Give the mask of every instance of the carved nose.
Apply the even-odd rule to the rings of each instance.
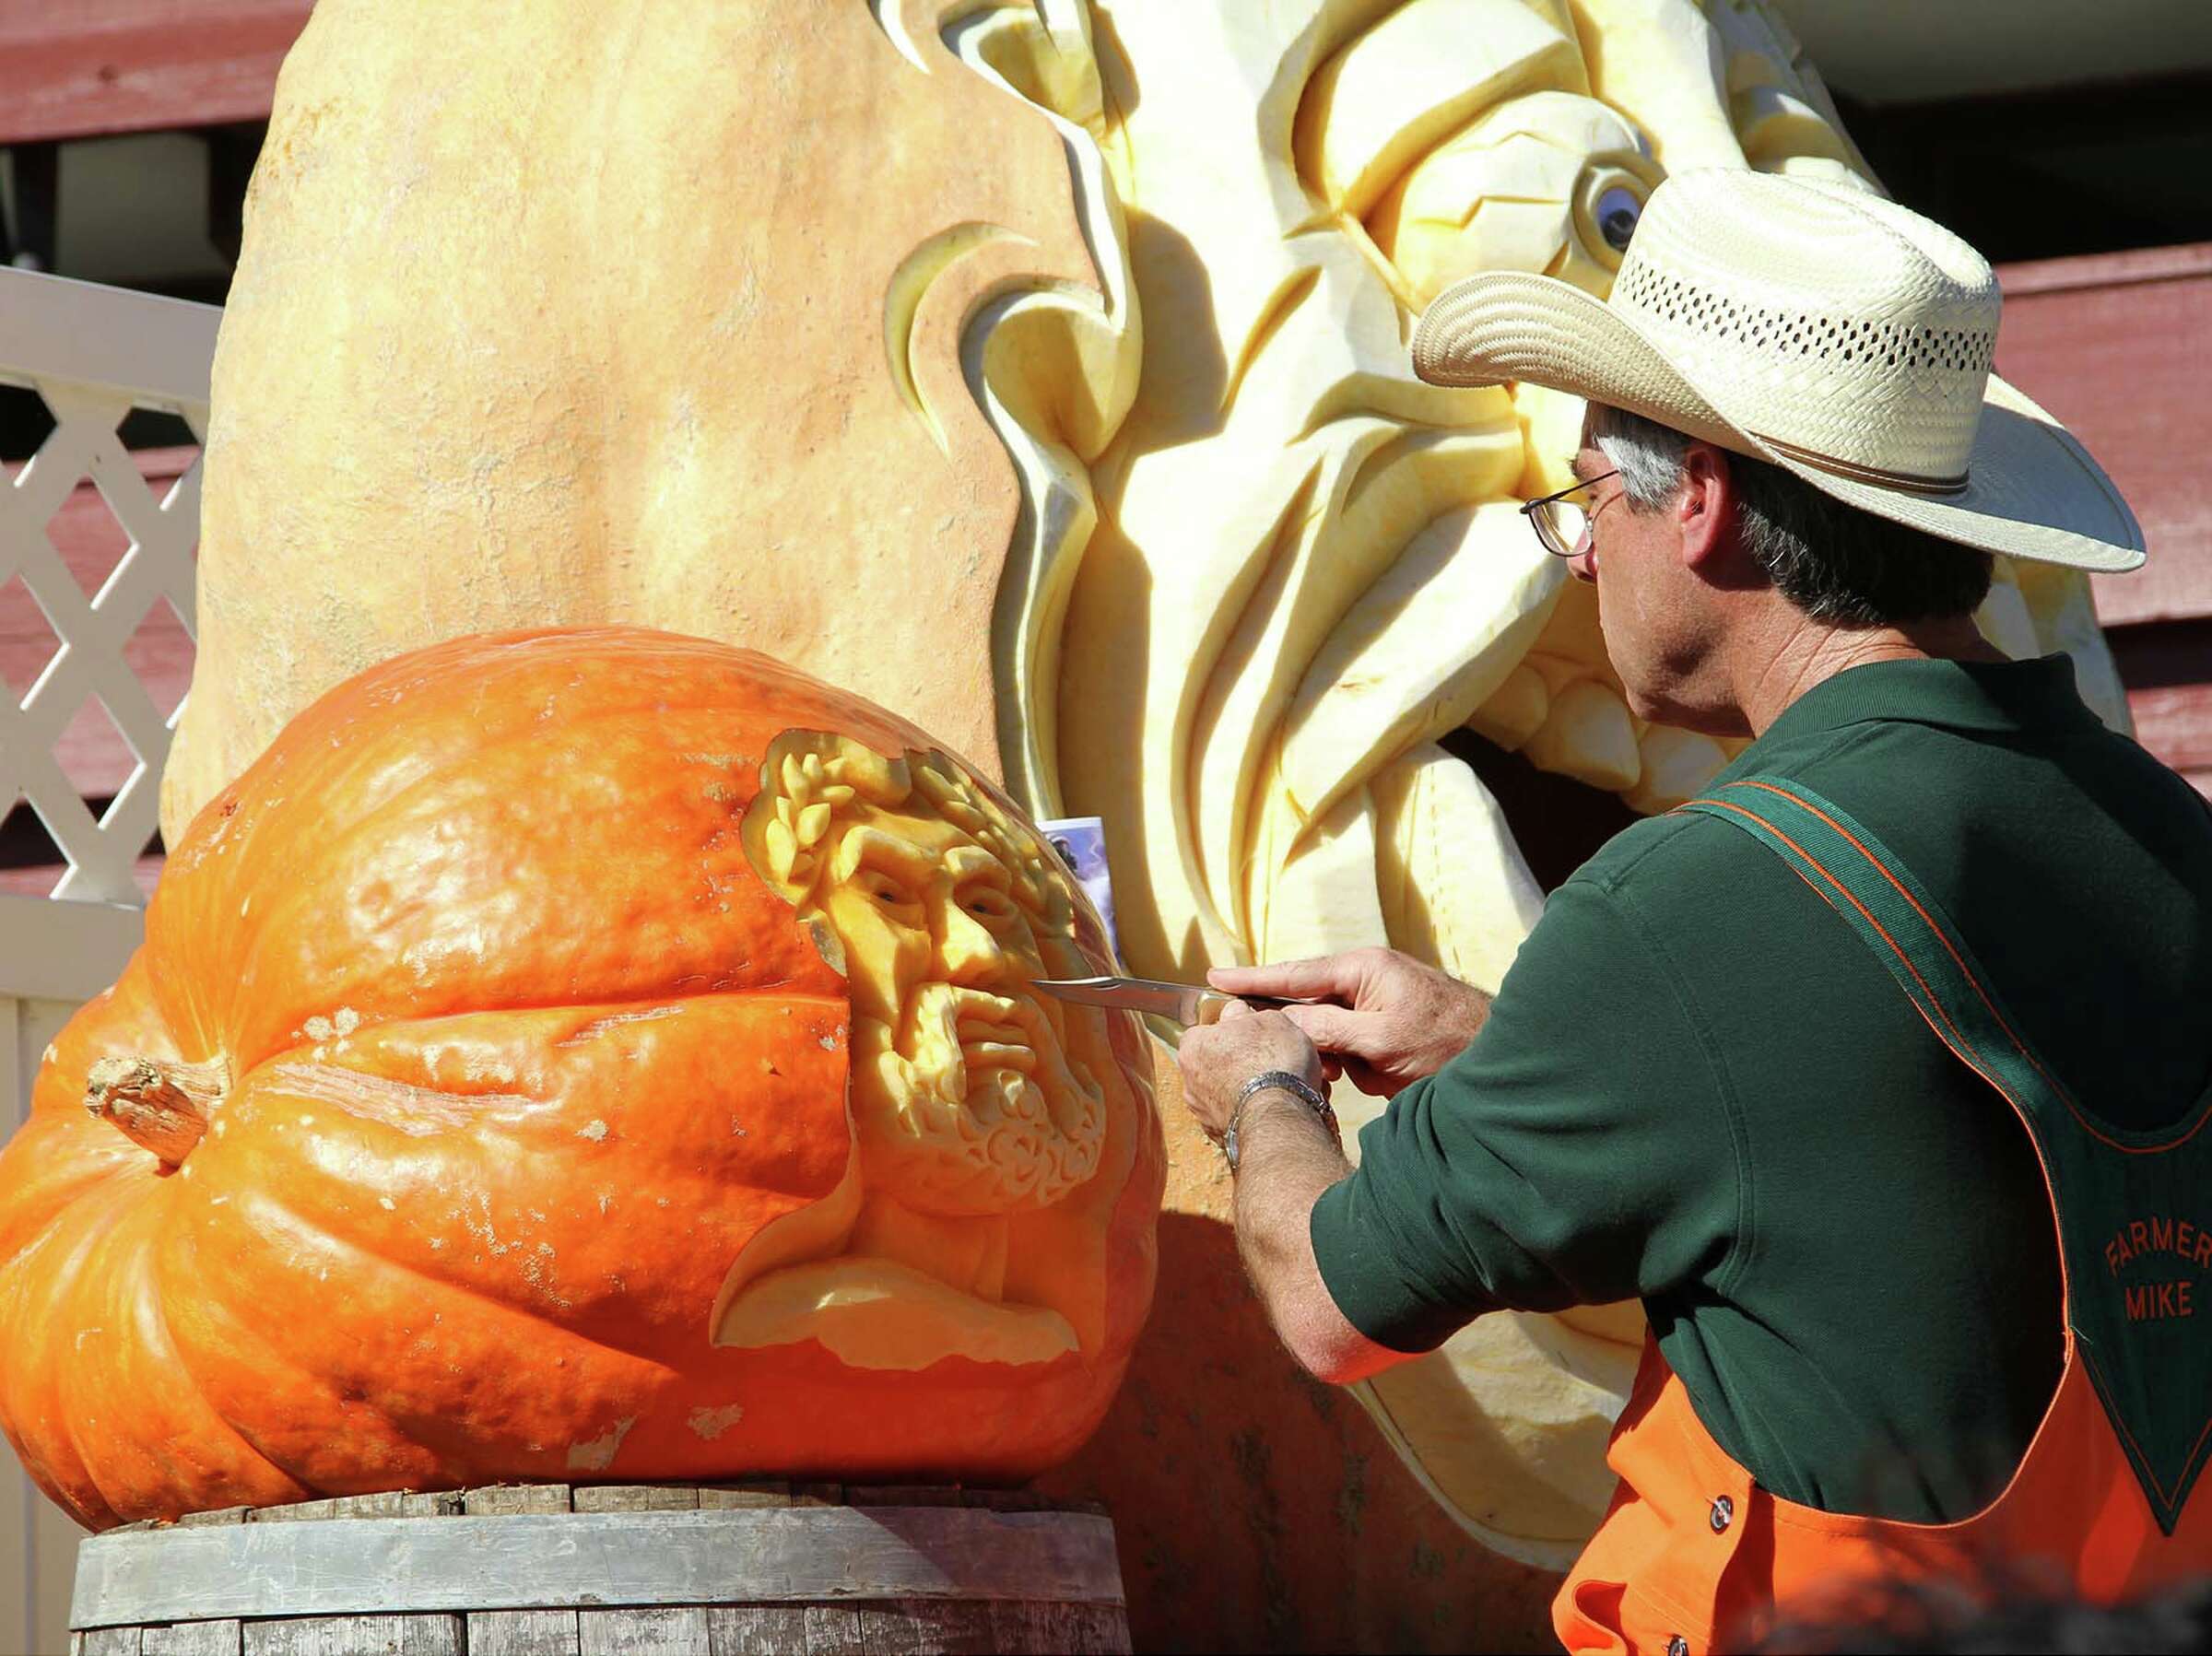
[[[977,987],[997,977],[1004,970],[1006,956],[995,935],[956,902],[947,900],[944,905],[941,965],[948,981]]]

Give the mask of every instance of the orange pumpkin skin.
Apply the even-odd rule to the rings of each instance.
[[[1095,1172],[1060,1201],[1011,1217],[1007,1287],[1084,1307],[1081,1350],[1022,1364],[947,1356],[919,1368],[853,1368],[814,1339],[733,1348],[710,1340],[718,1295],[740,1251],[774,1219],[822,1204],[847,1172],[851,994],[791,905],[755,873],[738,832],[771,741],[789,729],[833,731],[888,758],[932,745],[900,719],[758,655],[695,640],[617,628],[462,640],[393,660],[326,695],[194,820],[152,900],[145,945],[114,989],[79,1012],[45,1057],[29,1121],[0,1156],[0,1420],[41,1486],[88,1526],[324,1495],[488,1483],[782,1475],[1020,1479],[1073,1453],[1106,1411],[1150,1300],[1164,1160],[1146,1048],[1134,1017],[1084,1012],[1109,1103]],[[223,1089],[207,1133],[174,1169],[84,1107],[88,1070],[117,1055],[212,1065]],[[1077,898],[1068,963],[1111,970],[1097,918]]]

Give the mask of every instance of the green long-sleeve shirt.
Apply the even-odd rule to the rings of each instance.
[[[1713,1438],[1773,1494],[1818,1508],[1936,1522],[1971,1515],[1998,1491],[2040,1420],[2061,1368],[2060,1279],[2049,1206],[2030,1141],[2006,1103],[1936,1042],[1880,963],[1778,858],[1726,824],[1690,815],[1651,819],[1619,835],[1557,892],[1507,977],[1481,1036],[1439,1075],[1407,1089],[1361,1135],[1361,1167],[1317,1204],[1311,1229],[1324,1282],[1354,1326],[1394,1349],[1423,1350],[1479,1312],[1641,1298],[1664,1351]],[[2212,1082],[2212,810],[2183,782],[2081,706],[2065,657],[1993,666],[1916,661],[1859,666],[1806,694],[1730,769],[1792,777],[1841,805],[1888,844],[1949,911],[2038,1047],[2087,1106],[2122,1125],[2161,1125],[2194,1107]]]

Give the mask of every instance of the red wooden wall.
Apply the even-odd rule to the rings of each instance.
[[[0,145],[262,120],[268,115],[276,69],[310,14],[308,0],[0,0]]]
[[[2212,451],[2212,243],[2006,266],[2000,271],[2006,297],[1997,359],[2001,370],[2073,429],[2112,474],[2145,527],[2150,560],[2134,575],[2093,578],[2097,601],[2143,743],[2212,796],[2212,491],[2206,483]]]

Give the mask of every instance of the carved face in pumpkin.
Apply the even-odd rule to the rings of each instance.
[[[831,938],[853,998],[852,1108],[865,1181],[921,1213],[959,1217],[1046,1206],[1095,1172],[1105,1133],[1095,1053],[1070,1052],[1070,1019],[1062,1004],[1034,995],[1026,986],[1034,979],[1084,969],[1070,934],[1076,900],[1071,883],[1046,849],[940,751],[889,760],[844,736],[807,732],[780,737],[763,767],[765,785],[747,815],[746,842],[762,875],[799,909],[818,937]],[[1095,1032],[1081,1019],[1072,1035],[1078,1050]]]
[[[77,1015],[41,1065],[32,1121],[0,1152],[0,1417],[46,1488],[88,1523],[326,1494],[573,1477],[1028,1475],[1066,1455],[1107,1407],[1150,1297],[1162,1150],[1136,1019],[1084,1007],[1053,1031],[1014,1016],[1022,974],[1108,969],[1097,918],[1056,881],[1036,835],[921,732],[862,699],[759,657],[698,640],[614,628],[462,640],[386,662],[311,709],[174,850],[149,914],[148,942],[118,986]],[[941,993],[971,995],[999,1016],[951,1026],[969,1043],[964,1081],[902,1092],[856,1081],[866,1030],[901,1028]],[[812,936],[793,893],[873,903],[877,856],[917,882],[919,908],[963,898],[1005,931],[932,949],[945,923]]]
[[[1041,1262],[1088,1259],[1099,1244],[1097,1201],[1120,1154],[1111,1124],[1124,1113],[1124,1063],[1108,1021],[1032,992],[1035,978],[1094,973],[1104,930],[1052,850],[954,758],[909,746],[896,758],[841,733],[790,729],[770,743],[741,830],[746,854],[766,885],[793,906],[851,995],[851,1157],[843,1179],[824,1198],[766,1227],[733,1263],[712,1314],[716,1345],[759,1349],[816,1340],[854,1368],[919,1369],[949,1356],[1020,1367],[1096,1349],[1105,1308],[1088,1270],[1037,1269]]]

